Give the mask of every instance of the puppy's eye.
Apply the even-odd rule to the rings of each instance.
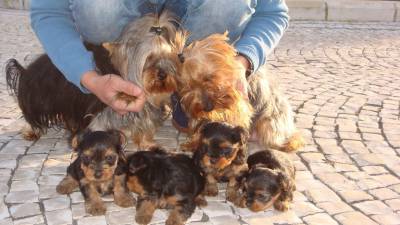
[[[258,195],[257,198],[258,199],[261,201],[265,202],[270,200],[271,196],[267,194],[263,195]]]
[[[230,147],[226,148],[223,148],[221,151],[222,154],[226,156],[231,154],[232,150],[232,148],[228,148]]]
[[[115,157],[112,155],[107,155],[105,158],[105,160],[108,162],[106,163],[113,164],[114,163]]]
[[[90,162],[91,161],[89,156],[85,155],[82,155],[81,158],[82,162],[86,165],[88,165]]]

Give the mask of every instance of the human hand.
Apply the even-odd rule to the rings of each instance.
[[[141,110],[144,106],[146,100],[144,92],[140,88],[134,84],[128,81],[124,80],[120,77],[116,75],[111,74],[100,76],[97,72],[93,71],[89,71],[82,76],[81,81],[82,85],[95,95],[104,103],[109,106],[120,115],[123,115],[129,112],[137,112]],[[130,96],[132,101],[127,101],[126,96]]]
[[[239,92],[244,96],[242,97],[248,98],[248,84],[246,76],[246,72],[250,67],[250,62],[243,56],[239,55],[235,57],[235,58],[241,68],[241,69],[238,81],[237,80],[237,85],[236,87]]]

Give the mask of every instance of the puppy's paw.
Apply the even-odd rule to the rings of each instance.
[[[98,215],[104,215],[106,212],[106,208],[102,201],[94,201],[92,202],[86,202],[85,204],[86,208],[86,212],[90,214],[95,216]]]
[[[70,176],[68,175],[65,177],[64,177],[62,181],[57,185],[56,189],[57,193],[62,194],[68,194],[72,193],[74,189],[78,187],[79,183]]]
[[[226,191],[226,200],[233,202],[238,198],[238,190],[233,187],[228,187]]]
[[[21,130],[21,134],[24,139],[28,141],[37,141],[41,136],[40,132],[36,132],[30,128],[24,128]]]
[[[287,211],[290,207],[290,203],[287,201],[280,201],[278,200],[274,202],[274,208],[279,211]]]
[[[203,195],[200,195],[196,197],[195,200],[196,205],[200,207],[206,207],[208,204],[206,200]]]
[[[183,219],[179,216],[170,215],[166,221],[166,223],[164,224],[169,225],[184,225],[184,221],[181,220]]]
[[[125,207],[123,208],[134,206],[134,205],[136,202],[134,198],[129,194],[127,193],[122,194],[114,195],[114,199],[116,204],[121,207]]]
[[[135,219],[135,221],[139,224],[149,224],[152,218],[152,215],[146,214],[140,215],[142,214],[136,214]]]
[[[246,198],[244,197],[239,197],[237,198],[233,201],[233,202],[235,206],[241,208],[245,208],[246,206]]]
[[[208,196],[214,196],[218,195],[218,188],[217,184],[207,184],[205,188],[204,193]]]

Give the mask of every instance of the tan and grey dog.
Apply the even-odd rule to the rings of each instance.
[[[127,80],[132,81],[144,90],[147,101],[143,109],[139,112],[131,112],[121,117],[109,107],[104,110],[95,117],[88,127],[92,130],[120,129],[130,131],[133,142],[141,149],[145,149],[154,144],[153,136],[159,126],[160,127],[169,114],[170,95],[175,91],[177,87],[175,79],[177,71],[178,55],[174,47],[180,39],[175,40],[176,33],[179,32],[176,28],[176,21],[172,15],[167,12],[163,12],[160,16],[152,15],[147,15],[127,25],[120,37],[116,42],[103,44],[110,52],[112,64],[120,71],[122,77]],[[128,103],[136,99],[127,97]],[[118,96],[126,99],[127,96]]]

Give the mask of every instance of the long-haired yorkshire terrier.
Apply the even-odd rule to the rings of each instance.
[[[166,222],[167,225],[183,225],[195,210],[196,205],[203,206],[207,204],[202,194],[205,182],[200,170],[194,163],[191,158],[183,154],[172,154],[166,153],[161,147],[153,147],[148,151],[139,151],[134,153],[128,157],[128,178],[127,183],[128,189],[138,195],[136,210],[136,222],[140,224],[147,224],[151,221],[154,211],[158,208],[167,208],[172,210]]]
[[[231,45],[227,44],[227,34],[213,34],[201,40],[192,43],[186,47],[181,47],[180,62],[178,78],[178,92],[183,109],[187,113],[190,118],[189,126],[191,130],[195,129],[202,120],[207,120],[219,122],[227,122],[233,125],[243,127],[249,130],[252,113],[252,109],[250,104],[241,95],[235,88],[237,80],[239,79],[239,72],[240,68],[235,59],[236,51]]]
[[[120,37],[116,42],[103,45],[109,50],[113,65],[119,70],[123,78],[133,82],[142,88],[145,92],[147,101],[143,109],[139,112],[131,112],[122,116],[119,115],[110,108],[107,108],[97,115],[89,126],[91,130],[117,129],[121,129],[130,131],[134,143],[141,149],[145,149],[150,146],[154,145],[153,137],[156,130],[169,115],[170,103],[170,96],[177,88],[177,84],[175,79],[177,72],[178,57],[175,48],[176,42],[180,39],[175,39],[177,31],[176,22],[173,16],[169,13],[165,11],[159,16],[147,15],[127,25]]]
[[[79,187],[83,197],[84,195],[86,211],[93,215],[103,215],[107,211],[101,198],[101,195],[113,193],[116,204],[122,207],[129,207],[134,205],[134,199],[130,194],[126,186],[126,159],[123,150],[124,135],[120,132],[115,130],[107,131],[93,131],[95,132],[86,131],[75,136],[72,141],[72,145],[78,153],[78,156],[68,168],[66,177],[59,183],[56,189],[59,194],[70,194],[75,188]]]
[[[7,62],[6,69],[6,81],[9,89],[16,97],[24,118],[30,126],[30,128],[22,131],[24,138],[30,140],[36,140],[50,128],[62,127],[74,134],[84,129],[90,123],[91,115],[96,114],[106,107],[95,95],[82,93],[79,89],[67,80],[51,61],[47,54],[43,54],[29,65],[26,69],[21,66],[16,59],[11,59]],[[89,44],[85,44],[86,48],[93,52],[94,58],[97,68],[101,74],[117,73],[112,65],[107,52],[103,47]]]
[[[271,76],[267,76],[264,68],[260,69],[257,73],[249,77],[249,94],[248,99],[240,94],[236,89],[236,85],[243,70],[235,60],[236,52],[232,45],[227,43],[227,35],[215,34],[194,43],[183,49],[181,55],[182,61],[178,78],[178,91],[181,98],[181,103],[184,110],[191,118],[191,129],[193,133],[197,132],[195,129],[198,123],[205,119],[212,121],[226,122],[236,126],[240,126],[252,132],[255,132],[261,144],[266,147],[272,147],[288,152],[293,151],[301,147],[305,142],[295,129],[294,120],[292,109],[288,101],[279,91],[277,86],[272,80]],[[183,145],[183,149],[188,149],[190,141],[187,145]]]
[[[247,160],[249,171],[242,177],[241,184],[242,194],[233,202],[240,207],[247,207],[251,210],[256,212],[265,210],[272,206],[279,211],[285,211],[289,209],[290,202],[293,200],[293,193],[296,189],[295,182],[295,168],[291,160],[286,153],[271,149],[252,154]]]
[[[247,166],[245,162],[246,154],[247,156],[246,144],[248,137],[247,131],[239,126],[235,127],[225,123],[215,122],[210,122],[201,127],[196,137],[197,146],[195,146],[194,157],[195,162],[203,171],[206,177],[206,186],[204,191],[206,195],[214,196],[218,194],[217,182],[227,178],[228,182],[226,194],[227,200],[232,201],[237,198],[237,191],[239,187],[236,178],[241,176],[245,172],[247,171]]]

